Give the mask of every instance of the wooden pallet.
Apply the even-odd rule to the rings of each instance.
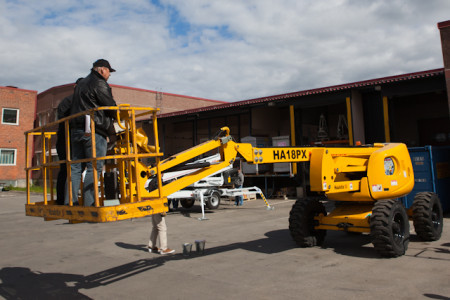
[[[246,200],[250,200],[248,201],[255,200],[257,199],[257,195],[255,194],[244,194],[243,196],[245,201]]]

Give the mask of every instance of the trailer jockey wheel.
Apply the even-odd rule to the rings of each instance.
[[[435,241],[440,239],[442,233],[443,227],[443,212],[440,200],[437,194],[430,192],[420,192],[415,195],[412,207],[413,214],[412,215],[414,227],[417,234],[422,240],[427,241]]]
[[[181,202],[182,207],[187,209],[192,207],[194,204],[195,200],[192,198],[190,199],[180,199],[180,204]]]
[[[219,207],[220,203],[220,195],[218,191],[213,191],[209,197],[208,201],[206,203],[206,207],[210,209],[216,209]]]
[[[292,237],[299,247],[310,247],[322,245],[326,234],[326,230],[317,230],[313,228],[316,226],[315,216],[322,214],[325,216],[327,215],[325,207],[319,200],[325,198],[304,198],[296,201],[290,212],[289,223],[289,229]]]
[[[385,257],[395,257],[404,255],[408,247],[410,233],[409,232],[409,220],[406,211],[401,202],[394,200],[380,200],[375,203],[370,220],[370,225],[371,231],[370,233],[375,250],[381,255]]]

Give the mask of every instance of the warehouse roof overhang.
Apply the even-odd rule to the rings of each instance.
[[[295,92],[246,100],[217,105],[194,109],[162,114],[158,118],[166,118],[179,116],[196,113],[227,109],[271,102],[283,101],[295,98],[313,95],[344,91],[358,88],[362,88],[380,86],[397,82],[414,80],[445,75],[444,74],[444,68],[436,69],[412,73],[405,74],[386,77],[362,81],[326,87]]]

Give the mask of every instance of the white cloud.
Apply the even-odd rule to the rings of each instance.
[[[152,2],[143,0],[53,1],[18,1],[0,0],[0,85],[13,85],[41,92],[53,86],[69,83],[88,73],[93,61],[100,57],[108,59],[117,71],[110,79],[110,83],[220,100],[234,101],[398,74],[442,67],[442,55],[437,23],[448,19],[450,2],[445,0],[422,1],[418,0],[303,1],[291,0],[233,0],[221,1],[199,0],[161,0]]]

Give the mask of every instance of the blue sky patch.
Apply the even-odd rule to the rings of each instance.
[[[161,4],[160,0],[151,0],[152,4],[156,6],[160,10],[168,14],[169,19],[168,28],[170,33],[173,37],[186,36],[191,29],[191,25],[186,19],[182,17],[176,7],[172,5],[167,5]]]
[[[176,36],[186,36],[190,30],[191,26],[189,22],[187,22],[184,18],[180,16],[179,12],[172,6],[168,6],[167,9],[169,17],[169,28],[171,35]]]

